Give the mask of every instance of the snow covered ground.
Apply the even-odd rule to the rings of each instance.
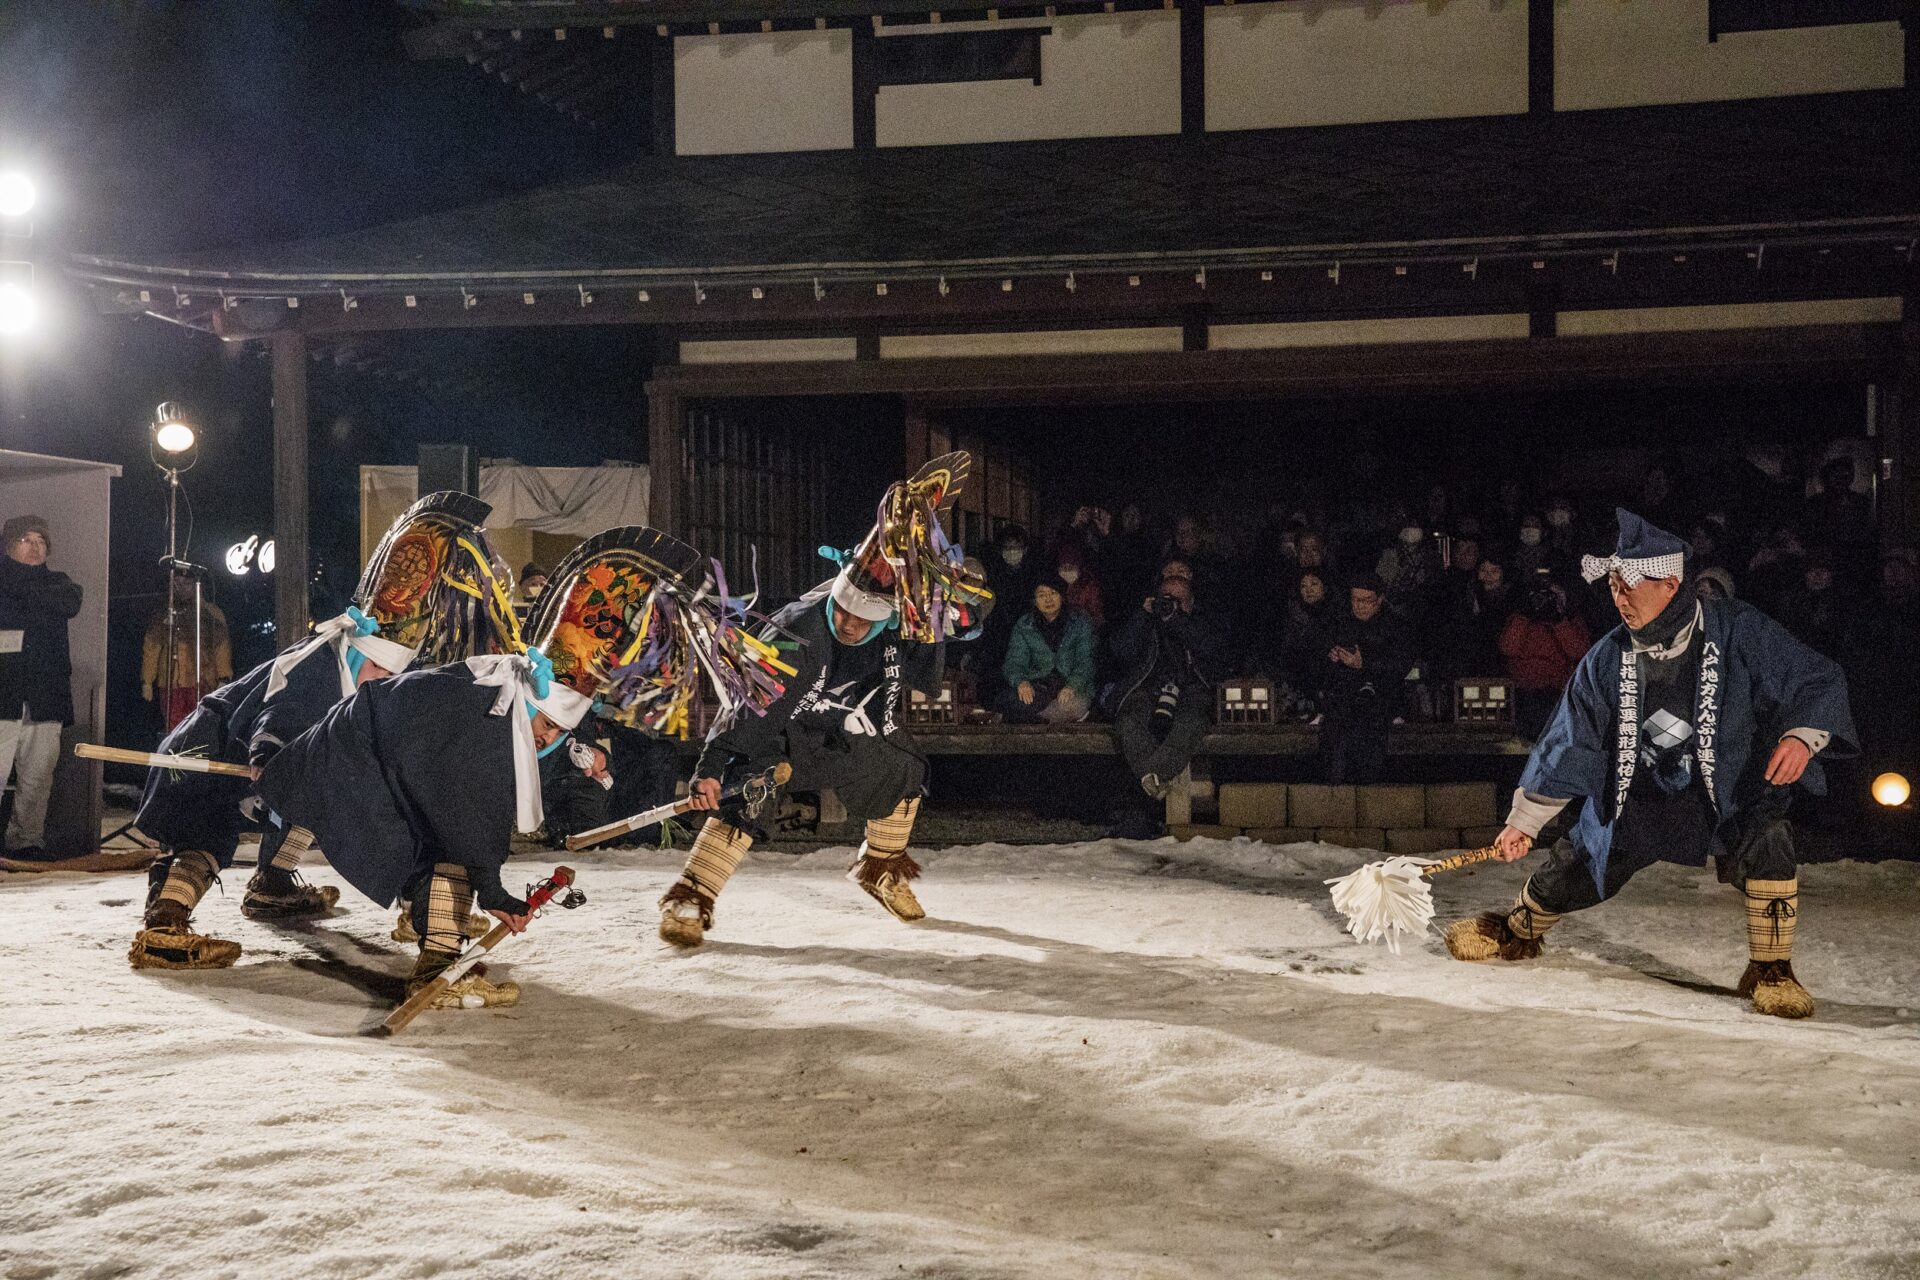
[[[391,1004],[410,959],[385,936],[392,919],[349,891],[339,915],[311,929],[276,929],[240,919],[236,883],[199,918],[248,948],[233,971],[133,974],[124,963],[142,877],[6,876],[0,886],[0,1277],[821,1277],[1438,1277],[1915,1276],[1920,1268],[1920,866],[1839,864],[1806,869],[1797,968],[1822,1005],[1814,1023],[1769,1021],[1726,992],[1745,962],[1737,901],[1708,876],[1668,867],[1642,875],[1620,901],[1561,925],[1543,962],[1497,970],[1448,961],[1435,938],[1399,957],[1345,940],[1320,882],[1367,856],[1320,846],[1103,842],[1050,848],[988,846],[925,856],[925,925],[895,924],[838,875],[846,851],[754,856],[724,896],[714,940],[693,955],[668,954],[653,938],[653,901],[675,869],[671,855],[588,854],[576,860],[588,906],[540,919],[497,965],[527,987],[517,1010],[429,1014],[396,1041],[365,1036]],[[1439,884],[1443,917],[1509,902],[1526,865],[1457,873]]]

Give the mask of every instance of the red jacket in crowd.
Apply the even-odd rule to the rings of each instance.
[[[1506,661],[1507,672],[1520,690],[1560,690],[1565,688],[1591,641],[1587,627],[1577,618],[1572,616],[1550,623],[1534,619],[1523,612],[1517,612],[1508,619],[1499,641],[1499,649]]]

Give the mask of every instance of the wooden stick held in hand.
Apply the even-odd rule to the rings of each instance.
[[[569,851],[576,851],[654,824],[689,811],[693,802],[690,796],[566,837],[565,846]],[[791,765],[783,761],[761,774],[745,779],[722,792],[721,800],[732,800],[756,785],[775,787],[785,785],[792,775]]]
[[[146,767],[205,773],[252,779],[250,766],[200,757],[146,752],[85,743],[75,744],[74,751],[76,757]]]

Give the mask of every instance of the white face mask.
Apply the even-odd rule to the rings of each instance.
[[[1009,567],[1018,567],[1024,559],[1027,550],[1022,546],[1011,546],[1002,549],[1001,554],[1004,561]]]
[[[1547,519],[1550,524],[1557,528],[1569,526],[1572,517],[1570,511],[1556,509],[1548,513]]]
[[[1534,546],[1539,544],[1542,538],[1542,530],[1536,527],[1527,527],[1520,530],[1519,538],[1523,545]]]
[[[1080,572],[1077,568],[1063,567],[1059,571],[1059,576],[1063,582],[1069,585],[1076,583],[1080,576]]]
[[[1423,538],[1423,530],[1416,526],[1410,526],[1402,529],[1399,534],[1400,541],[1410,546],[1420,543]]]

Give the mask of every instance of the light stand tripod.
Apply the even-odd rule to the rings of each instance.
[[[158,562],[167,571],[165,639],[166,655],[162,673],[160,710],[164,736],[172,727],[170,721],[179,682],[178,628],[179,584],[183,578],[193,581],[193,684],[196,700],[203,688],[203,586],[207,570],[179,557],[178,505],[180,497],[180,475],[197,463],[197,434],[178,405],[170,402],[158,405],[150,432],[150,457],[169,487],[166,520],[167,553]],[[128,834],[144,846],[146,842],[133,831],[134,824],[131,820],[102,838],[102,844]]]

